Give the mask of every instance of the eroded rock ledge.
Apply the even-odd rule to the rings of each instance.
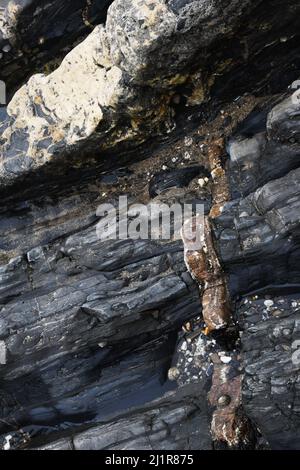
[[[42,1],[38,0],[5,0],[1,2],[0,13],[0,79],[6,82],[8,96],[12,96],[13,92],[30,77],[33,73],[42,72],[48,73],[57,67],[63,58],[77,43],[82,41],[91,31],[94,26],[105,22],[107,9],[112,2],[111,0],[79,0],[68,2],[61,2],[57,0]]]
[[[18,91],[8,106],[8,115],[1,125],[0,295],[0,442],[2,448],[132,449],[291,448],[299,448],[299,360],[297,349],[299,339],[299,214],[300,103],[297,85],[286,87],[300,77],[297,2],[266,2],[205,1],[115,1],[110,7],[105,26],[99,26],[65,58],[59,69],[49,75],[35,75]],[[210,234],[230,298],[232,318],[226,332],[205,333],[198,285],[187,270],[181,241],[121,240],[103,242],[97,238],[97,206],[103,202],[117,203],[118,196],[127,194],[130,202],[202,202],[210,222]],[[211,165],[213,142],[225,143],[218,151],[218,161]],[[220,175],[226,182],[226,198],[220,189]],[[112,159],[102,150],[111,149]]]

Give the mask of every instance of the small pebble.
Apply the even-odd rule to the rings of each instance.
[[[190,332],[192,330],[192,326],[190,322],[188,322],[184,324],[184,330],[188,332]]]
[[[284,336],[288,337],[289,336],[292,334],[292,330],[287,328],[284,328],[282,332]]]
[[[186,146],[191,146],[193,143],[193,139],[190,137],[185,137],[184,142]]]
[[[224,364],[226,364],[230,363],[232,359],[230,358],[232,357],[225,356],[221,356],[220,359]]]
[[[204,187],[205,186],[207,182],[205,178],[200,178],[199,180],[198,178],[198,183],[200,187]]]
[[[10,442],[12,438],[12,437],[13,436],[9,435],[5,437],[5,441],[6,441],[3,447],[3,450],[10,450],[11,446],[10,447]]]
[[[218,405],[221,407],[225,407],[229,405],[231,401],[231,399],[229,395],[224,395],[220,397],[219,397],[218,401]]]
[[[273,306],[274,304],[275,303],[271,300],[265,300],[264,303],[264,305],[268,308]]]
[[[187,349],[187,343],[184,341],[181,346],[181,350],[184,351],[188,350]]]
[[[2,48],[3,52],[7,53],[11,50],[11,46],[8,44],[6,45]]]
[[[280,316],[282,313],[282,311],[280,310],[276,310],[272,312],[272,315],[276,317]]]

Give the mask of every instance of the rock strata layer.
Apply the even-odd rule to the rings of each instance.
[[[105,26],[96,26],[90,35],[67,55],[58,68],[52,73],[34,75],[15,95],[7,107],[8,118],[2,127],[0,181],[2,187],[10,185],[41,169],[53,169],[54,173],[61,172],[61,166],[69,169],[95,164],[99,159],[99,153],[104,150],[114,148],[119,144],[134,146],[174,126],[174,97],[179,87],[186,87],[190,104],[201,104],[207,98],[212,87],[216,86],[215,93],[221,93],[223,85],[218,83],[218,76],[230,72],[241,61],[239,73],[247,73],[252,66],[251,61],[264,50],[274,40],[278,50],[282,49],[278,34],[277,18],[274,12],[268,16],[269,26],[263,28],[259,0],[249,0],[242,5],[235,0],[224,3],[218,0],[175,3],[162,0],[132,1],[115,0],[109,8]],[[291,0],[282,13],[276,1],[269,1],[270,7],[279,8],[277,14],[283,14],[281,34],[289,34],[285,42],[293,41],[299,30],[297,20],[297,4]],[[257,36],[253,42],[243,35],[251,32],[241,26],[250,19],[257,27]],[[237,35],[237,58],[231,39]],[[278,69],[268,71],[276,76]],[[239,51],[242,43],[245,52]],[[297,58],[293,67],[297,67]]]
[[[84,26],[73,36],[73,19],[67,35],[65,8],[56,13],[66,22],[58,36],[72,50],[52,73],[34,75],[18,90],[6,108],[0,108],[0,231],[0,447],[4,449],[166,449],[173,450],[253,448],[299,449],[299,348],[300,174],[300,106],[298,80],[300,76],[299,5],[297,1],[211,1],[115,0],[109,7],[105,24],[99,24],[73,49],[73,41],[86,34]],[[128,203],[202,204],[207,221],[217,276],[230,304],[230,318],[219,332],[207,330],[209,300],[205,302],[198,284],[209,271],[211,258],[207,255],[202,278],[187,270],[182,240],[103,240],[99,237],[100,205],[107,202],[117,207],[119,196],[128,196]],[[9,34],[13,37],[22,22],[22,11],[43,2],[19,2],[22,8]],[[7,74],[12,60],[20,63],[14,48],[0,59]],[[100,17],[87,1],[96,23],[104,21],[105,2],[98,2]],[[75,16],[88,10],[79,2],[72,2]],[[51,48],[47,38],[42,62],[47,65]],[[27,69],[36,72],[35,54]],[[18,85],[26,74],[16,73]],[[53,31],[49,19],[46,31]]]

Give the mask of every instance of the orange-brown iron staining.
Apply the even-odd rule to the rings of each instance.
[[[235,374],[235,377],[232,378],[231,368],[233,367],[231,364],[225,365],[216,360],[214,362],[214,371],[211,388],[208,396],[209,404],[215,408],[212,419],[211,428],[212,435],[214,442],[223,443],[230,447],[235,447],[239,448],[242,444],[247,444],[251,438],[252,427],[249,420],[242,411],[242,380],[243,376]]]

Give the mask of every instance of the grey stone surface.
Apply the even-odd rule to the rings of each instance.
[[[193,450],[198,449],[207,450],[211,449],[211,444],[206,411],[200,399],[190,398],[187,391],[186,397],[182,396],[182,402],[172,403],[176,400],[171,394],[168,398],[169,404],[159,403],[155,403],[155,408],[149,410],[145,410],[141,413],[107,424],[96,427],[77,435],[74,439],[74,444],[75,450],[95,450],[99,449],[112,450],[189,450]],[[194,389],[192,396],[196,397],[196,390]],[[202,392],[197,386],[200,397]]]
[[[264,298],[255,300],[247,299],[247,304],[243,304],[239,310],[239,315],[243,327],[242,344],[245,372],[245,377],[243,389],[243,398],[245,409],[249,417],[253,419],[270,444],[271,448],[279,450],[299,449],[300,430],[299,413],[299,382],[300,356],[299,352],[300,336],[299,295],[292,295],[286,296],[272,297],[273,305],[266,308]]]
[[[300,250],[298,234],[299,230],[299,183],[300,179],[299,164],[300,147],[297,138],[299,124],[295,117],[300,109],[296,91],[291,96],[277,105],[269,112],[267,128],[264,135],[260,132],[249,139],[241,141],[233,141],[229,147],[230,156],[229,169],[234,190],[252,181],[244,197],[237,197],[225,205],[222,214],[215,222],[215,229],[220,255],[230,276],[230,285],[233,295],[250,292],[268,285],[285,283],[299,284],[298,266]],[[289,123],[286,140],[283,134],[284,124],[278,125],[285,116]],[[290,140],[290,131],[295,137],[290,146],[281,142]],[[268,145],[276,149],[276,153],[265,150]],[[253,192],[248,191],[254,185]],[[289,118],[292,112],[293,119]]]

